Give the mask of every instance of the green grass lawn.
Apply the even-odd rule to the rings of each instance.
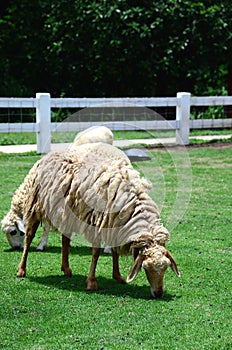
[[[151,131],[140,130],[136,131],[114,131],[114,140],[135,139],[163,138],[168,138],[175,137],[175,131]],[[32,144],[36,144],[36,133],[27,132],[23,132],[17,133],[12,132],[10,133],[0,133],[0,145],[9,145]],[[73,142],[77,132],[52,132],[51,137],[52,143]],[[231,129],[218,129],[213,130],[193,130],[190,132],[190,136],[211,135],[224,135],[231,134]],[[203,141],[197,141],[198,143]],[[196,143],[196,140],[193,142]]]
[[[175,137],[175,131],[162,132],[146,131],[141,130],[139,131],[114,131],[114,139],[118,140],[129,139],[138,139],[158,137]],[[27,132],[17,133],[0,133],[0,145],[8,145],[29,144],[36,144],[36,133]],[[77,132],[52,132],[51,137],[52,143],[72,142],[77,134]]]
[[[232,229],[231,202],[232,184],[232,145],[223,148],[209,147],[188,148],[182,155],[191,161],[191,168],[187,169],[185,163],[176,166],[176,152],[180,152],[176,148],[149,151],[153,159],[148,162],[135,163],[135,167],[152,181],[156,190],[151,192],[153,197],[162,207],[161,215],[164,225],[168,223],[172,209],[178,202],[176,198],[183,198],[182,205],[188,202],[183,189],[192,194],[186,211],[172,227],[171,234],[171,242],[166,245],[177,261],[182,276],[178,279],[171,270],[167,271],[165,278],[165,294],[163,299],[158,300],[152,299],[144,271],[140,272],[135,280],[129,285],[119,285],[111,277],[112,264],[110,255],[102,254],[97,267],[97,276],[99,291],[95,293],[86,293],[86,279],[91,259],[91,249],[82,237],[73,237],[70,258],[70,264],[73,271],[73,278],[64,278],[60,270],[61,258],[61,235],[51,233],[48,248],[43,252],[36,252],[35,248],[41,235],[40,228],[29,253],[27,275],[25,279],[16,278],[16,271],[22,252],[11,250],[3,234],[0,235],[0,261],[1,265],[0,282],[0,348],[12,350],[97,349],[138,349],[151,350],[155,349],[200,350],[230,350],[232,345],[231,303]],[[0,215],[1,220],[9,208],[12,195],[38,157],[37,155],[0,155],[0,194],[1,198]],[[132,257],[120,258],[121,272],[125,277],[128,273],[132,263]],[[180,183],[180,179],[187,184],[186,188]]]

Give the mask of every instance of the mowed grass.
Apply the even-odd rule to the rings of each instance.
[[[144,130],[128,131],[124,130],[120,131],[113,131],[115,141],[116,140],[142,139],[159,138],[171,138],[175,137],[175,130],[165,131]],[[36,144],[36,133],[28,132],[22,132],[18,133],[14,132],[10,132],[8,133],[0,133],[0,145],[13,145],[32,144]],[[70,131],[68,132],[51,132],[51,139],[52,143],[72,143],[74,140],[78,132]],[[218,129],[206,130],[190,130],[190,136],[215,135],[226,135],[231,134],[231,129]],[[191,140],[191,143],[199,143],[203,141],[197,140]]]
[[[112,266],[110,255],[102,254],[97,267],[97,276],[99,291],[95,293],[86,293],[86,277],[88,273],[91,259],[91,248],[82,237],[74,237],[70,254],[70,262],[73,272],[73,278],[65,278],[60,271],[61,255],[61,234],[51,234],[48,246],[44,252],[36,252],[35,248],[41,235],[40,228],[29,253],[27,275],[25,279],[15,278],[22,252],[11,250],[3,234],[0,235],[0,261],[1,265],[0,280],[0,348],[13,350],[44,349],[48,350],[61,349],[168,349],[186,350],[217,349],[230,350],[232,345],[231,300],[232,246],[231,238],[232,228],[231,201],[232,185],[232,145],[220,149],[215,147],[189,148],[183,153],[184,157],[189,157],[191,167],[186,173],[186,164],[175,166],[177,148],[150,151],[152,161],[137,163],[134,166],[152,181],[157,192],[152,191],[152,196],[162,207],[161,215],[164,224],[168,223],[170,214],[176,202],[177,194],[183,198],[182,205],[186,206],[188,202],[182,192],[184,188],[179,180],[186,181],[191,198],[185,212],[171,228],[171,241],[166,245],[177,261],[181,275],[178,279],[170,269],[165,274],[165,298],[158,300],[152,299],[144,271],[140,272],[135,280],[129,285],[119,285],[111,278]],[[12,195],[38,157],[37,155],[2,155],[0,157],[0,192],[1,198],[0,219],[5,215],[9,208]],[[120,261],[122,275],[126,276],[132,264],[132,257],[122,257]],[[160,193],[157,184],[158,180],[162,183]]]

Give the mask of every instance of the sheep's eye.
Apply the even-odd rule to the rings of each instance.
[[[18,231],[14,230],[10,232],[10,235],[13,236],[17,234],[17,232]]]
[[[20,236],[24,236],[24,232],[20,231]]]

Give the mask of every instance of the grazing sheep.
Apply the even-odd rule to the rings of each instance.
[[[129,160],[122,151],[112,146],[101,143],[79,145],[78,151],[72,150],[65,153],[51,153],[39,161],[31,170],[33,177],[30,182],[31,186],[25,199],[24,216],[23,220],[26,230],[26,238],[22,258],[18,268],[17,277],[24,277],[26,273],[26,264],[29,248],[40,222],[45,222],[62,233],[62,269],[65,275],[71,276],[72,272],[69,267],[68,254],[71,234],[75,232],[84,234],[86,238],[92,245],[92,261],[87,281],[87,290],[97,290],[98,286],[95,277],[95,272],[102,241],[112,247],[113,267],[113,278],[122,283],[131,282],[142,267],[144,268],[151,288],[152,297],[162,297],[164,292],[163,287],[164,273],[169,265],[178,277],[180,275],[176,263],[171,254],[165,247],[165,243],[169,238],[169,233],[160,222],[158,208],[147,192],[150,186],[146,180],[141,178],[138,172],[134,170]],[[120,275],[118,257],[131,252],[134,258],[134,263],[126,280]]]
[[[14,195],[12,199],[10,211],[7,214],[2,221],[2,230],[5,234],[8,241],[10,245],[13,249],[22,249],[24,244],[25,230],[23,222],[23,208],[24,198],[27,192],[29,186],[28,185],[30,178],[27,177],[24,182],[19,188]],[[77,134],[75,138],[71,149],[82,144],[86,143],[101,142],[111,144],[113,143],[113,135],[110,129],[104,126],[93,126]],[[47,244],[48,243],[49,225],[45,225],[43,229],[43,234],[40,242],[36,249],[39,251],[43,251]]]

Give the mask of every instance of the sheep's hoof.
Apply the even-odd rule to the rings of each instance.
[[[122,284],[126,284],[127,283],[125,279],[120,275],[113,275],[113,277],[118,283]]]
[[[42,246],[37,246],[36,251],[40,251],[40,252],[44,250],[44,247]]]
[[[69,267],[63,268],[62,266],[61,270],[64,272],[64,276],[71,277],[72,277],[72,271]]]
[[[98,290],[98,286],[96,280],[94,279],[95,280],[91,279],[87,279],[87,291],[89,292],[93,292]]]
[[[25,270],[20,267],[18,268],[17,277],[18,277],[22,278],[26,276],[26,270]]]

